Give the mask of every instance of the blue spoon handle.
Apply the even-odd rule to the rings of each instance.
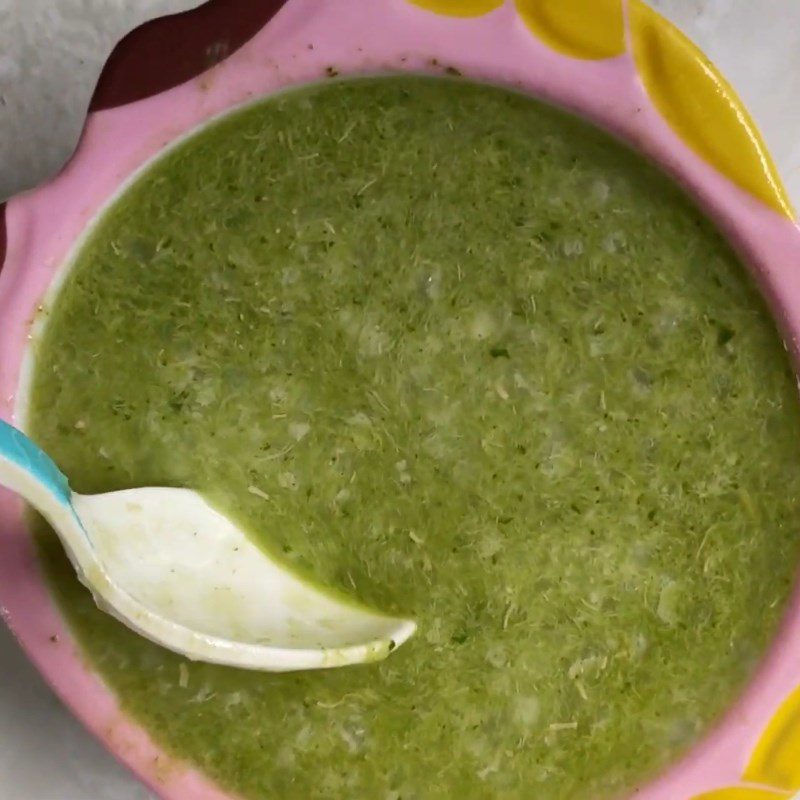
[[[70,505],[71,492],[67,479],[48,455],[18,429],[0,419],[0,461],[4,459],[24,470],[60,501],[65,505]],[[3,475],[0,469],[0,484],[3,484]]]

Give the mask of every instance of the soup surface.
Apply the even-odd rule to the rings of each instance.
[[[158,484],[194,487],[245,524],[262,546],[317,580],[381,609],[418,619],[419,633],[382,664],[275,676],[189,663],[137,637],[98,610],[75,580],[52,533],[39,527],[39,544],[54,590],[86,656],[131,713],[165,748],[247,798],[518,798],[595,800],[631,790],[682,753],[735,698],[770,640],[791,586],[798,546],[800,416],[792,371],[769,316],[727,244],[669,180],[603,133],[524,96],[455,80],[395,77],[328,83],[281,95],[218,120],[153,164],[110,207],[78,254],[38,344],[28,427],[83,493]]]

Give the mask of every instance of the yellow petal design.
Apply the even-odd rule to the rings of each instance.
[[[738,788],[727,788],[721,789],[695,796],[692,800],[779,800],[782,798],[788,798],[789,794],[782,792],[774,792],[769,790],[740,787]]]
[[[433,12],[444,15],[460,17],[474,17],[483,15],[501,6],[505,0],[408,0],[413,4]]]
[[[794,219],[794,213],[773,162],[752,119],[733,89],[697,47],[674,26],[640,0],[629,0],[629,15],[633,53],[638,71],[653,102],[677,134],[696,152],[728,178],[780,213]]]
[[[800,688],[784,702],[784,703],[772,719],[761,737],[744,774],[744,780],[794,792],[800,789]]]
[[[534,34],[554,50],[579,59],[604,59],[620,55],[625,51],[625,41],[622,0],[515,0],[519,15]]]

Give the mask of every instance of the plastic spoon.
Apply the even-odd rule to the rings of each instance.
[[[47,519],[59,536],[81,581],[91,590],[99,607],[148,639],[191,659],[274,672],[334,667],[379,660],[408,639],[417,628],[413,621],[389,617],[326,593],[306,583],[251,543],[241,530],[191,489],[140,488],[95,495],[82,495],[71,491],[67,480],[51,459],[19,430],[0,420],[0,483],[19,494]]]

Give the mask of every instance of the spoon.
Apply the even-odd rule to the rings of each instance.
[[[381,660],[410,637],[417,627],[413,621],[387,616],[325,592],[304,581],[251,543],[244,532],[192,490],[160,487],[132,489],[94,495],[75,494],[53,461],[19,430],[0,420],[0,484],[19,494],[46,518],[58,535],[81,581],[90,589],[98,606],[144,637],[191,659],[274,672],[335,667]]]

